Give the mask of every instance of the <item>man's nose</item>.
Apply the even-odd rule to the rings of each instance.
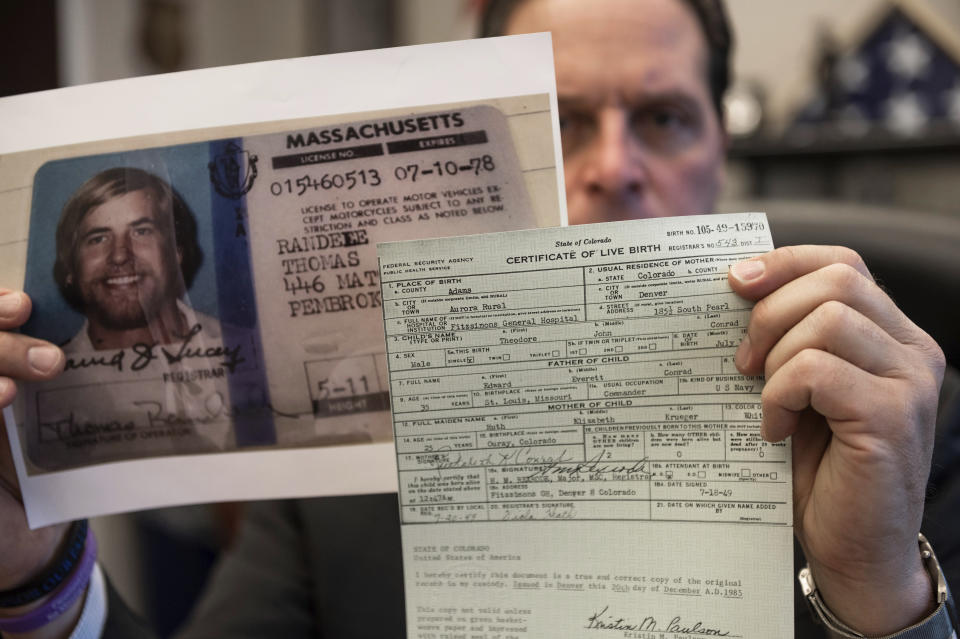
[[[112,264],[123,264],[130,260],[132,256],[131,247],[131,241],[127,234],[118,234],[115,238],[110,247],[109,259]]]
[[[645,185],[645,173],[642,161],[640,144],[631,130],[628,113],[620,109],[612,109],[605,112],[600,116],[590,164],[586,177],[588,190],[591,194],[605,197],[628,198],[640,195]]]

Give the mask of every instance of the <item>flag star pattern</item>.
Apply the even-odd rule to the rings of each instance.
[[[960,128],[960,59],[953,57],[899,7],[894,6],[869,34],[855,47],[839,56],[814,95],[797,114],[791,129],[807,129],[812,125],[829,125],[842,136],[856,137],[878,128],[904,137],[921,136],[933,123],[948,122]]]

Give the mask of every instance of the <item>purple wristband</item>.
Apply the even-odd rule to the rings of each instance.
[[[90,579],[97,556],[97,543],[92,529],[88,529],[84,552],[79,563],[76,568],[60,588],[55,591],[49,601],[40,607],[30,611],[18,617],[4,618],[0,617],[0,631],[14,633],[26,633],[37,629],[52,621],[68,610],[84,591]]]

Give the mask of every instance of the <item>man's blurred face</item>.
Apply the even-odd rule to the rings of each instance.
[[[162,305],[176,298],[176,278],[178,262],[175,246],[169,233],[170,224],[159,218],[151,192],[139,190],[116,197],[89,211],[80,223],[74,272],[71,276],[79,289],[88,317],[95,318],[106,327],[117,330],[145,327],[149,319],[155,316]]]
[[[706,73],[708,54],[706,41],[694,15],[678,0],[526,0],[514,11],[507,24],[506,33],[552,31],[555,58],[568,211],[571,224],[666,216],[711,213],[722,180],[725,138],[712,103]]]

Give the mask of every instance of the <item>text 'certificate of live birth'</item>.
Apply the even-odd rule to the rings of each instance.
[[[23,384],[8,428],[31,525],[174,503],[391,491],[397,488],[381,315],[382,298],[375,250],[376,242],[553,226],[563,220],[550,40],[542,35],[365,52],[224,69],[233,87],[263,84],[270,115],[315,117],[132,137],[0,155],[4,238],[3,286],[27,291],[35,309],[23,332],[61,345],[67,357],[65,372],[52,382]],[[86,103],[115,115],[128,109],[144,121],[166,117],[166,110],[244,109],[255,96],[241,94],[233,104],[203,86],[216,82],[217,70],[158,78],[173,95],[148,97],[152,78],[121,83],[115,95],[141,107],[119,109],[94,87],[69,90],[58,98],[62,105],[92,89]]]
[[[773,248],[763,213],[670,218],[379,245],[381,280],[399,480],[408,635],[412,637],[621,637],[631,639],[686,639],[709,636],[761,639],[793,636],[791,465],[789,443],[764,443],[759,434],[761,379],[740,375],[732,362],[735,349],[745,333],[751,305],[731,292],[726,276],[730,264]]]

